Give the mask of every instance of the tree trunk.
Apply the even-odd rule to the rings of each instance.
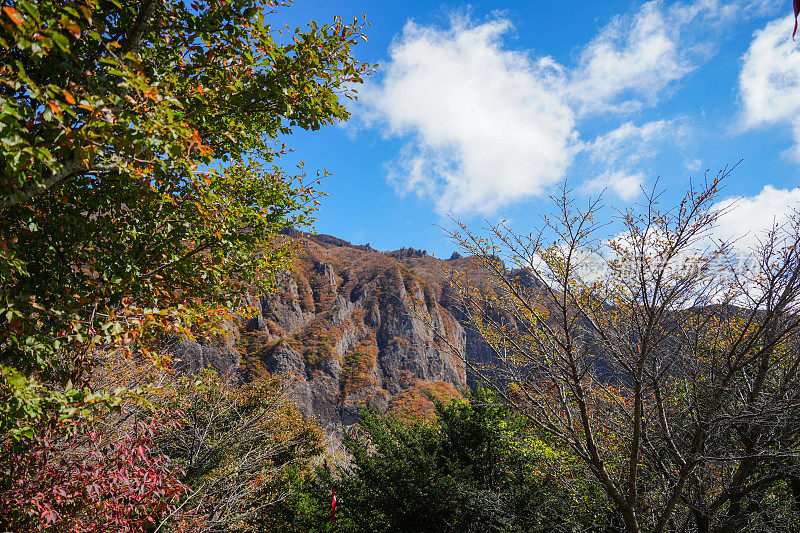
[[[639,533],[641,532],[636,515],[634,509],[622,510],[622,517],[624,521],[626,533]]]
[[[695,524],[697,529],[697,533],[709,533],[710,529],[710,518],[708,514],[699,510],[694,510],[693,512]]]
[[[800,477],[792,476],[788,479],[791,490],[796,511],[800,514]]]

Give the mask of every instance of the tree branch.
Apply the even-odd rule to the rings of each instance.
[[[126,37],[121,50],[122,55],[129,52],[134,52],[138,50],[141,45],[142,41],[157,7],[161,0],[142,0],[137,17],[130,31]]]

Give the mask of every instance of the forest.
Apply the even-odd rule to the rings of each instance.
[[[291,27],[281,24],[291,0],[1,0],[0,24],[0,530],[19,532],[463,532],[800,532],[800,217],[772,225],[746,252],[713,234],[723,212],[717,207],[735,165],[694,181],[676,203],[664,202],[658,183],[639,205],[609,213],[600,200],[587,204],[565,182],[552,196],[552,212],[524,235],[500,221],[478,229],[457,220],[447,236],[460,253],[445,262],[409,248],[385,254],[312,234],[327,172],[284,167],[291,132],[309,133],[347,121],[359,86],[381,67],[356,59],[371,27],[366,17]],[[235,370],[184,361],[190,345],[221,360],[233,353]],[[322,403],[319,390],[327,390],[328,419],[307,412]],[[479,346],[484,360],[465,356],[469,346]],[[607,214],[621,230],[609,235]],[[297,398],[306,389],[308,409]]]

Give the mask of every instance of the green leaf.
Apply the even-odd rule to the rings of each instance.
[[[65,52],[69,52],[70,48],[69,38],[58,32],[54,31],[49,35],[55,43],[61,50]]]
[[[35,7],[35,6],[26,0],[17,0],[16,4],[24,9],[32,18],[38,22],[41,18],[39,12]]]

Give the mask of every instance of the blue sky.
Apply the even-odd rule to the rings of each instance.
[[[360,91],[360,101],[350,107],[354,118],[344,126],[290,136],[286,141],[296,151],[286,162],[303,159],[308,170],[326,168],[334,174],[321,185],[326,193],[315,229],[385,251],[409,245],[447,258],[455,248],[437,226],[448,225],[450,215],[477,229],[486,221],[507,220],[517,232],[528,233],[552,207],[548,197],[565,179],[580,202],[603,191],[606,206],[623,209],[642,199],[641,187],[651,189],[657,180],[666,204],[679,198],[691,180],[742,161],[729,179],[721,201],[738,206],[723,222],[722,233],[754,232],[788,213],[800,199],[800,42],[792,42],[791,2],[766,0],[659,2],[474,2],[470,3],[318,1],[298,0],[293,7],[280,11],[273,20],[295,26],[312,19],[322,23],[339,14],[346,20],[364,13],[372,26],[366,42],[356,48],[357,58],[381,65]]]

